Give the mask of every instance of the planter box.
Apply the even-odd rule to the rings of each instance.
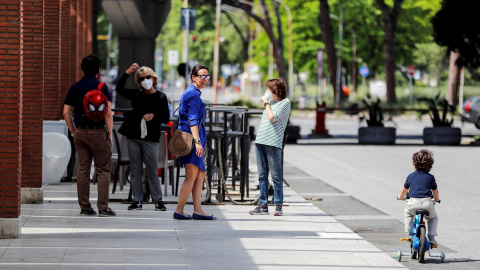
[[[424,128],[423,133],[423,140],[425,145],[459,145],[461,141],[462,134],[460,128],[447,127],[432,127],[428,128]]]
[[[396,134],[396,129],[392,127],[360,127],[358,131],[358,139],[360,144],[384,145],[391,145],[395,144]]]

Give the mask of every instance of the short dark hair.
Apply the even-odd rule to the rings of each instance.
[[[271,90],[274,95],[275,93],[279,99],[282,100],[286,98],[286,84],[285,80],[281,77],[277,78],[268,80],[265,84],[266,87]]]
[[[206,69],[209,73],[209,68],[207,66],[203,65],[198,65],[194,66],[192,70],[190,75],[190,79],[194,80],[192,78],[192,76],[197,76],[198,72],[199,71],[203,69]]]
[[[421,149],[421,150],[417,152],[412,155],[413,164],[417,170],[422,170],[428,172],[430,171],[434,163],[434,159],[433,154],[432,152],[426,149]]]
[[[82,59],[81,68],[84,73],[84,75],[93,76],[97,75],[101,66],[101,62],[100,58],[97,55],[91,54],[87,56],[86,56]]]

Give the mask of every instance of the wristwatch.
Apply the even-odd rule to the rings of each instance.
[[[200,144],[201,143],[201,139],[199,138],[195,138],[194,140],[196,144]]]

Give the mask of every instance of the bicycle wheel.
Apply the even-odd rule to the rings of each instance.
[[[424,261],[426,246],[426,231],[425,227],[420,227],[419,230],[419,244],[418,259],[419,263],[423,263]]]

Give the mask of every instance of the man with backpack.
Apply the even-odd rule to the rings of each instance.
[[[92,160],[94,160],[97,177],[98,201],[97,199],[98,216],[115,216],[116,214],[112,209],[108,207],[109,199],[109,188],[111,176],[112,136],[113,118],[111,110],[111,96],[106,85],[98,80],[97,75],[100,73],[101,61],[99,57],[95,55],[88,55],[82,59],[81,68],[85,75],[70,87],[64,102],[63,115],[69,130],[74,138],[76,149],[78,154],[77,183],[77,187],[78,199],[81,210],[80,215],[97,215],[96,211],[91,207],[90,198],[90,173]]]

